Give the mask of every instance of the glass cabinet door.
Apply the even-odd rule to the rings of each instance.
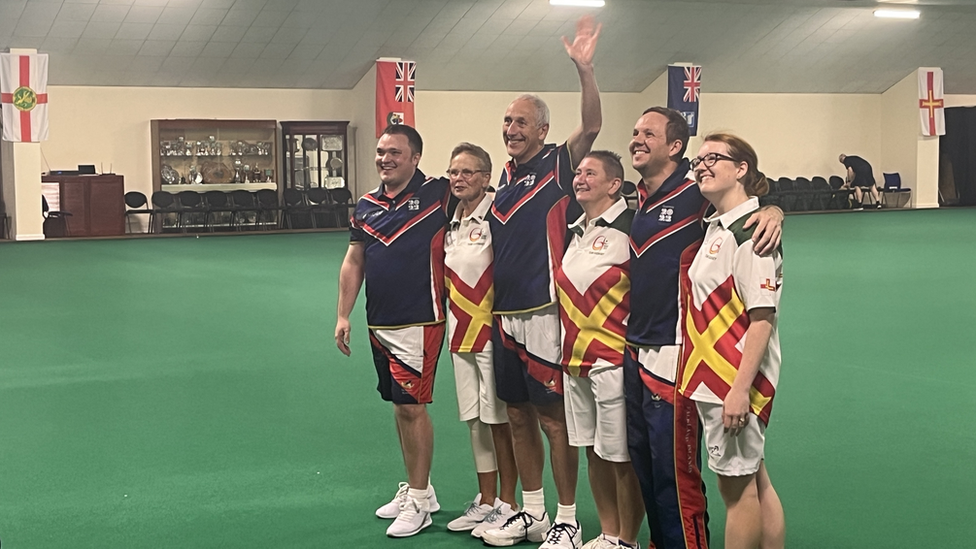
[[[281,122],[284,153],[284,187],[298,190],[306,190],[314,188],[323,188],[332,189],[349,187],[348,172],[348,122],[303,121],[299,122]]]

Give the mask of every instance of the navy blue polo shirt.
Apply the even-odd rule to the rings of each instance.
[[[444,236],[448,218],[446,213],[450,196],[448,180],[443,178],[429,178],[417,169],[407,186],[394,198],[384,196],[384,184],[361,197],[357,203],[350,224],[350,242],[363,242],[365,247],[366,323],[372,328],[394,328],[439,323],[445,320],[444,263]]]
[[[681,344],[680,320],[684,318],[679,295],[679,274],[687,272],[704,236],[703,216],[708,203],[694,180],[689,161],[684,159],[653,195],[647,196],[643,180],[639,183],[640,201],[631,228],[631,313],[628,326],[627,343],[644,347]]]
[[[498,314],[511,314],[535,310],[556,302],[553,272],[561,262],[567,242],[567,226],[578,218],[582,212],[573,195],[572,182],[575,175],[566,143],[562,145],[548,144],[533,158],[518,167],[510,159],[502,173],[489,217],[494,256],[494,312]]]

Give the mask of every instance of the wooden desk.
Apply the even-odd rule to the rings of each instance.
[[[119,175],[94,175],[60,176],[44,175],[41,182],[59,184],[60,198],[59,210],[72,214],[66,218],[69,237],[95,236],[120,236],[124,234],[125,213],[124,194],[124,178]]]

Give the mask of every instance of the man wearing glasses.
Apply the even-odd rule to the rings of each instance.
[[[561,261],[565,248],[567,227],[581,212],[572,197],[572,183],[576,166],[591,147],[602,125],[599,92],[593,70],[593,56],[600,28],[589,15],[579,20],[574,41],[563,40],[567,53],[576,65],[581,85],[581,124],[562,146],[544,143],[549,130],[549,109],[540,98],[530,95],[519,96],[507,109],[503,124],[503,137],[511,159],[504,167],[489,219],[494,250],[495,326],[494,364],[498,396],[508,404],[508,416],[513,435],[515,455],[522,486],[523,509],[500,527],[485,531],[482,538],[488,545],[507,546],[526,540],[543,543],[541,548],[579,548],[581,539],[575,504],[579,454],[568,442],[563,398],[560,335],[553,271]],[[549,440],[551,462],[559,503],[554,523],[551,528],[542,487],[544,452],[539,425]]]
[[[679,277],[685,275],[702,241],[705,229],[703,218],[708,203],[700,192],[690,168],[692,161],[709,167],[721,159],[711,156],[691,161],[683,157],[689,140],[688,124],[679,112],[661,107],[648,108],[636,122],[629,148],[633,168],[640,174],[638,207],[631,229],[631,314],[628,325],[624,369],[627,410],[627,436],[631,461],[639,479],[651,535],[651,544],[660,549],[707,549],[706,498],[700,472],[700,435],[696,404],[677,393],[675,383],[682,340],[679,322],[685,317],[679,295]],[[763,208],[747,221],[746,226],[759,222],[754,235],[757,253],[765,254],[779,246],[783,215],[776,206]]]

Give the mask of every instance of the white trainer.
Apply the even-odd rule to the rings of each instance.
[[[581,531],[579,523],[574,524],[560,523],[556,523],[551,526],[546,535],[545,541],[540,545],[539,549],[580,549],[582,544]]]
[[[488,515],[471,532],[472,536],[481,539],[485,531],[492,529],[501,527],[510,518],[515,515],[518,511],[508,504],[496,499],[496,505]]]
[[[396,519],[400,511],[400,504],[406,500],[409,487],[408,483],[404,482],[400,482],[395,497],[389,502],[378,508],[375,512],[376,516],[383,519]],[[440,508],[432,485],[428,485],[428,504],[430,513],[437,512]]]
[[[480,492],[461,516],[449,522],[447,526],[450,531],[459,532],[468,531],[472,530],[483,521],[495,509],[492,505],[485,503],[481,503],[482,495]],[[497,499],[495,503],[500,503]]]
[[[594,539],[589,541],[583,545],[581,549],[614,549],[620,546],[616,543],[607,540],[602,534]]]
[[[393,523],[388,528],[386,532],[387,536],[399,538],[413,536],[432,524],[430,513],[424,509],[420,502],[416,499],[408,496],[400,505],[400,511]]]
[[[511,546],[523,541],[542,542],[550,528],[550,521],[547,513],[544,513],[540,520],[524,511],[518,511],[500,527],[487,530],[482,534],[482,539],[486,544],[494,546]]]

